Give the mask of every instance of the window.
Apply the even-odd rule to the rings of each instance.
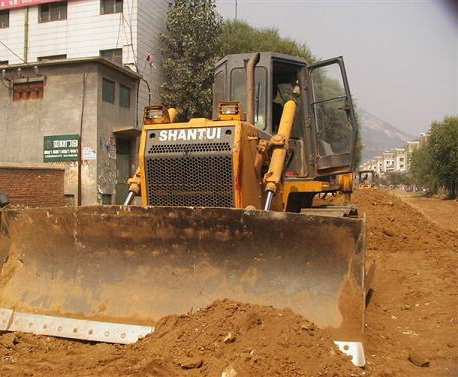
[[[112,205],[112,195],[110,194],[101,194],[101,204],[104,205]]]
[[[316,68],[312,71],[314,102],[312,105],[315,116],[319,155],[322,157],[337,155],[350,154],[352,146],[354,131],[351,119],[348,115],[349,105],[342,74],[340,66],[335,63],[329,65]]]
[[[218,109],[219,103],[225,100],[225,73],[226,63],[224,66],[224,70],[221,70],[217,72],[214,78],[213,91],[213,116],[217,118],[218,116]]]
[[[53,21],[67,20],[67,1],[63,2],[59,2],[48,4],[40,5],[39,8],[38,19],[39,23],[43,23]]]
[[[3,28],[8,28],[9,26],[9,10],[2,10],[4,11],[0,11],[0,29]]]
[[[119,105],[122,107],[126,108],[130,108],[130,88],[123,85],[120,85],[120,92]]]
[[[103,14],[122,13],[123,9],[123,0],[101,0],[100,5],[100,14]]]
[[[9,61],[7,60],[3,61],[0,61],[0,66],[7,66],[9,63]]]
[[[41,80],[40,82],[24,83],[13,83],[13,101],[32,100],[39,99],[43,99],[43,83]]]
[[[38,61],[40,62],[44,62],[48,61],[57,60],[66,59],[67,57],[66,53],[61,55],[56,55],[48,56],[38,57]]]
[[[400,162],[404,162],[404,158],[402,156],[400,159]]]
[[[257,67],[255,70],[255,89],[256,87],[255,98],[256,103],[255,110],[255,125],[261,129],[266,129],[266,116],[267,72],[264,67]],[[246,86],[246,72],[245,68],[236,68],[231,71],[231,78],[230,101],[237,101],[241,103],[243,109],[247,109]]]
[[[103,78],[102,87],[102,97],[103,101],[113,104],[114,104],[115,100],[115,82],[107,79]]]
[[[104,50],[100,50],[100,56],[101,56],[109,60],[119,64],[122,64],[122,48],[117,48],[119,49],[112,49]]]

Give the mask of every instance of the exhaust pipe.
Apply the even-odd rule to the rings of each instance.
[[[254,118],[255,96],[255,68],[258,63],[260,59],[260,54],[256,52],[250,59],[247,65],[246,71],[246,75],[247,105],[247,121],[252,124],[254,124]]]

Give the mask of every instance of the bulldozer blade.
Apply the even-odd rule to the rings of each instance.
[[[11,309],[17,312],[77,319],[143,325],[151,325],[164,315],[185,313],[211,304],[214,300],[226,298],[239,301],[290,309],[312,321],[319,327],[331,328],[337,340],[360,339],[364,326],[365,289],[364,284],[364,221],[360,219],[221,208],[94,206],[93,207],[7,210],[1,211],[0,252],[0,308]]]
[[[96,321],[85,320],[70,318],[43,315],[18,312],[11,309],[4,309],[0,308],[0,331],[15,331],[50,336],[67,338],[80,339],[97,342],[128,344],[134,343],[154,331],[154,327]]]

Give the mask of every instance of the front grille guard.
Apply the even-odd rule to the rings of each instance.
[[[214,207],[234,207],[233,172],[233,159],[232,155],[233,143],[233,132],[222,132],[222,140],[172,141],[161,141],[155,136],[159,133],[151,131],[147,138],[145,161],[145,171],[147,190],[147,199],[148,205],[157,206],[191,206]]]

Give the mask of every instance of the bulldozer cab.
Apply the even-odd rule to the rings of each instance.
[[[311,65],[301,58],[275,53],[265,52],[261,54],[255,69],[254,124],[267,135],[273,135],[277,131],[284,104],[292,98],[298,105],[289,146],[290,154],[285,171],[286,177],[291,178],[297,177],[313,179],[326,176],[348,173],[354,170],[355,145],[357,129],[355,116],[343,61],[341,57],[327,60]],[[238,101],[243,109],[247,109],[246,71],[247,63],[253,54],[236,54],[227,56],[216,64],[214,82],[213,117],[216,118],[219,103],[223,101]]]

